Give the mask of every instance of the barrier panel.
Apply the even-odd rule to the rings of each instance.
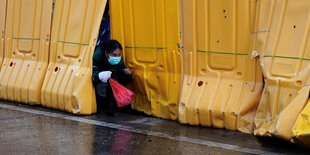
[[[260,63],[262,67],[265,81],[265,85],[255,119],[255,129],[254,134],[261,136],[274,136],[290,140],[292,135],[291,130],[298,116],[307,102],[309,97],[309,77],[310,73],[309,69],[310,55],[309,32],[310,28],[310,1],[304,0],[297,1],[283,0],[260,0],[258,3],[255,39],[254,42],[254,49],[260,54]]]
[[[294,126],[292,130],[292,133],[293,137],[292,142],[296,143],[300,143],[305,145],[308,147],[310,147],[310,114],[310,102],[309,100],[307,104],[298,117]]]
[[[57,0],[54,5],[54,9],[52,27],[49,63],[45,78],[43,84],[41,97],[42,105],[51,108],[69,112],[76,114],[90,114],[96,112],[96,103],[94,90],[91,77],[92,73],[92,57],[96,43],[99,27],[106,4],[106,0],[94,0],[90,1],[80,0]]]
[[[5,40],[5,28],[6,18],[6,14],[7,0],[0,0],[0,33],[1,31],[0,38],[0,68],[1,68],[4,56]]]
[[[124,47],[123,55],[127,66],[133,71],[134,79],[130,86],[136,94],[135,99],[132,104],[132,108],[145,112],[147,114],[162,118],[176,120],[179,98],[181,62],[181,54],[178,47],[180,35],[179,34],[179,1],[177,0],[160,1],[148,0],[110,0],[111,22],[111,34],[112,38],[118,40]]]
[[[252,52],[251,47],[251,34],[254,29],[254,25],[256,2],[251,0],[237,0],[233,1],[229,0],[194,0],[190,1],[186,0],[181,0],[182,41],[184,46],[183,61],[183,66],[184,74],[179,111],[179,122],[193,125],[212,126],[218,128],[225,128],[231,130],[238,130],[249,133],[253,132],[255,114],[261,94],[263,85],[261,72],[257,58],[251,56]]]
[[[32,104],[40,104],[40,93],[42,85],[48,62],[50,31],[52,8],[52,0],[41,1],[21,0],[9,0],[7,3],[7,12],[5,38],[5,46],[4,59],[0,74],[0,98],[7,100]]]

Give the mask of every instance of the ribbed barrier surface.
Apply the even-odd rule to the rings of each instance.
[[[208,0],[204,1],[200,0],[181,0],[182,24],[182,41],[184,46],[183,61],[184,77],[179,108],[179,122],[194,125],[212,126],[218,128],[225,128],[231,130],[238,130],[249,133],[253,132],[255,114],[260,97],[263,85],[260,68],[256,57],[252,57],[251,42],[251,34],[254,29],[255,9],[255,2],[251,0]]]
[[[94,91],[91,78],[92,72],[92,57],[96,43],[99,28],[101,20],[106,4],[106,0],[56,0],[54,8],[50,50],[49,63],[43,84],[41,97],[42,105],[51,108],[69,112],[76,114],[90,114],[96,112],[96,103]]]
[[[52,0],[41,1],[23,0],[9,0],[7,3],[7,12],[5,32],[5,46],[4,59],[0,74],[0,98],[7,100],[32,104],[40,104],[40,94],[42,85],[48,62],[49,46],[50,30],[52,10]]]
[[[110,4],[111,16],[111,26],[112,38],[120,41],[124,48],[124,55],[127,66],[134,72],[134,79],[131,85],[132,90],[136,93],[136,97],[132,105],[133,108],[154,116],[167,119],[177,119],[177,114],[179,98],[179,94],[181,75],[180,76],[181,64],[181,55],[178,47],[179,45],[179,1],[177,0],[155,1],[149,0],[112,0]]]
[[[7,0],[0,0],[0,68],[1,68],[4,56],[5,40],[5,28],[6,18],[6,14]]]
[[[292,135],[292,128],[298,116],[307,102],[309,97],[309,77],[310,73],[309,69],[310,61],[310,45],[309,41],[310,19],[310,1],[306,0],[300,0],[296,1],[290,0],[260,0],[258,3],[255,40],[254,42],[255,50],[260,54],[260,64],[261,64],[265,80],[265,85],[258,109],[255,119],[255,129],[254,134],[261,136],[274,136],[283,138],[289,140]]]

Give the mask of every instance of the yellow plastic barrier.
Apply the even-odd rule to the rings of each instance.
[[[4,45],[5,39],[5,28],[6,18],[6,14],[7,0],[0,0],[0,68],[1,68],[4,56],[4,51],[5,43]]]
[[[310,0],[304,0],[295,1],[289,0],[260,0],[258,3],[255,42],[254,40],[255,50],[260,54],[260,60],[265,80],[265,87],[259,105],[255,119],[255,129],[254,134],[261,136],[274,136],[290,140],[292,135],[291,130],[299,114],[302,110],[307,102],[309,97],[309,86],[308,88],[310,72],[309,70],[310,60],[309,36],[310,24]]]
[[[136,94],[135,100],[132,104],[132,107],[147,114],[162,118],[177,120],[177,113],[179,97],[181,61],[181,55],[178,47],[179,43],[179,0],[154,1],[150,0],[112,0],[110,4],[111,16],[111,30],[112,38],[120,41],[124,48],[124,57],[127,65],[133,72],[135,76],[131,85],[133,90]]]
[[[9,0],[7,3],[7,12],[5,38],[5,55],[0,74],[0,98],[3,99],[32,104],[40,104],[40,94],[42,85],[48,62],[49,44],[52,7],[52,0],[41,1],[17,0]]]
[[[182,41],[184,45],[183,65],[184,75],[181,97],[181,102],[179,106],[179,122],[193,125],[212,126],[218,128],[225,128],[231,130],[239,130],[243,132],[250,133],[253,131],[255,114],[259,101],[263,85],[261,72],[257,58],[251,55],[252,53],[250,46],[251,38],[250,32],[254,29],[255,9],[255,1],[247,0],[209,0],[205,1],[199,0],[192,1],[186,0],[181,0],[182,24]]]
[[[310,100],[309,100],[306,106],[303,110],[298,117],[298,118],[292,130],[293,136],[292,142],[296,143],[300,143],[305,145],[308,147],[310,147]]]
[[[81,0],[57,0],[55,3],[52,28],[50,53],[48,69],[43,84],[41,97],[42,105],[51,108],[78,114],[90,114],[96,112],[96,100],[91,78],[92,72],[92,56],[96,43],[99,28],[101,20],[106,4],[106,0],[93,0],[89,1]]]

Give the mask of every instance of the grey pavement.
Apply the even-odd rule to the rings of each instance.
[[[0,101],[0,154],[309,154],[309,150],[286,141],[280,139],[265,137],[258,137],[236,131],[231,131],[197,126],[181,125],[175,121],[159,119],[136,112],[134,110],[117,112],[116,116],[109,116],[102,112],[89,116],[80,116],[41,107],[42,106],[32,106],[4,101]]]

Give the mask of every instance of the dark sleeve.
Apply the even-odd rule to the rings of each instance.
[[[92,70],[93,68],[92,79],[92,80],[95,85],[99,83],[100,83],[100,79],[99,79],[98,75],[100,72],[99,68],[95,66],[93,66]]]
[[[118,81],[123,85],[126,85],[130,83],[132,79],[132,75],[128,75],[124,73],[123,69],[124,69],[126,68],[124,62],[122,58],[121,61],[119,65],[120,65],[120,69],[118,75],[119,79],[118,77]]]
[[[100,51],[101,53],[100,48],[101,47],[96,47],[93,57],[93,61],[92,74],[92,80],[94,85],[95,85],[101,82],[98,75],[101,71],[100,68],[100,64],[102,60],[101,58]]]

